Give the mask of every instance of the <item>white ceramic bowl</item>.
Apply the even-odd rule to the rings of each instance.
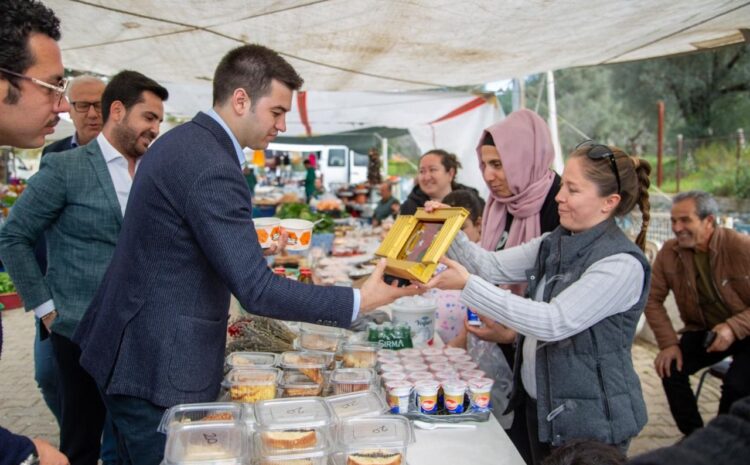
[[[286,248],[287,250],[296,251],[308,250],[312,239],[312,231],[314,226],[313,222],[300,219],[283,219],[280,224],[282,230],[287,232],[288,236],[288,240]]]

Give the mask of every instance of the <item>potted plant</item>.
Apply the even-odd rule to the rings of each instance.
[[[23,303],[20,297],[16,291],[15,287],[7,272],[0,272],[0,302],[4,307],[6,309],[11,309],[23,307]]]

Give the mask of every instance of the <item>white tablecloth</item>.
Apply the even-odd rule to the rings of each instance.
[[[422,430],[415,428],[416,442],[410,446],[407,452],[407,461],[409,465],[458,465],[462,464],[481,465],[525,465],[525,463],[505,432],[492,414],[487,422],[470,422],[466,424],[477,424],[477,429],[448,429]]]

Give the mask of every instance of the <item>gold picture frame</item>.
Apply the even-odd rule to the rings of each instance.
[[[456,235],[461,229],[465,220],[469,215],[468,211],[460,207],[455,207],[436,210],[431,213],[425,212],[423,208],[418,208],[414,215],[402,215],[398,216],[393,226],[375,253],[376,256],[383,257],[387,259],[386,273],[396,277],[417,281],[425,283],[432,277],[441,257],[445,254]]]

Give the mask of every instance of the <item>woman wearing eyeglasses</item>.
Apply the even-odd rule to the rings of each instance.
[[[648,194],[650,166],[646,161],[629,156],[619,149],[587,141],[569,155],[557,197],[560,226],[550,233],[519,246],[497,252],[487,252],[460,234],[448,253],[455,260],[443,259],[448,268],[428,282],[427,287],[461,290],[461,302],[478,312],[515,330],[522,335],[514,375],[514,397],[525,396],[526,411],[533,462],[538,464],[554,448],[576,438],[594,439],[617,446],[624,451],[646,422],[646,411],[639,380],[632,366],[631,349],[637,323],[646,301],[650,280],[650,265],[642,252],[649,216]],[[634,245],[615,224],[614,217],[628,214],[637,204],[643,216],[643,225]],[[523,298],[495,285],[526,282],[529,298]]]

